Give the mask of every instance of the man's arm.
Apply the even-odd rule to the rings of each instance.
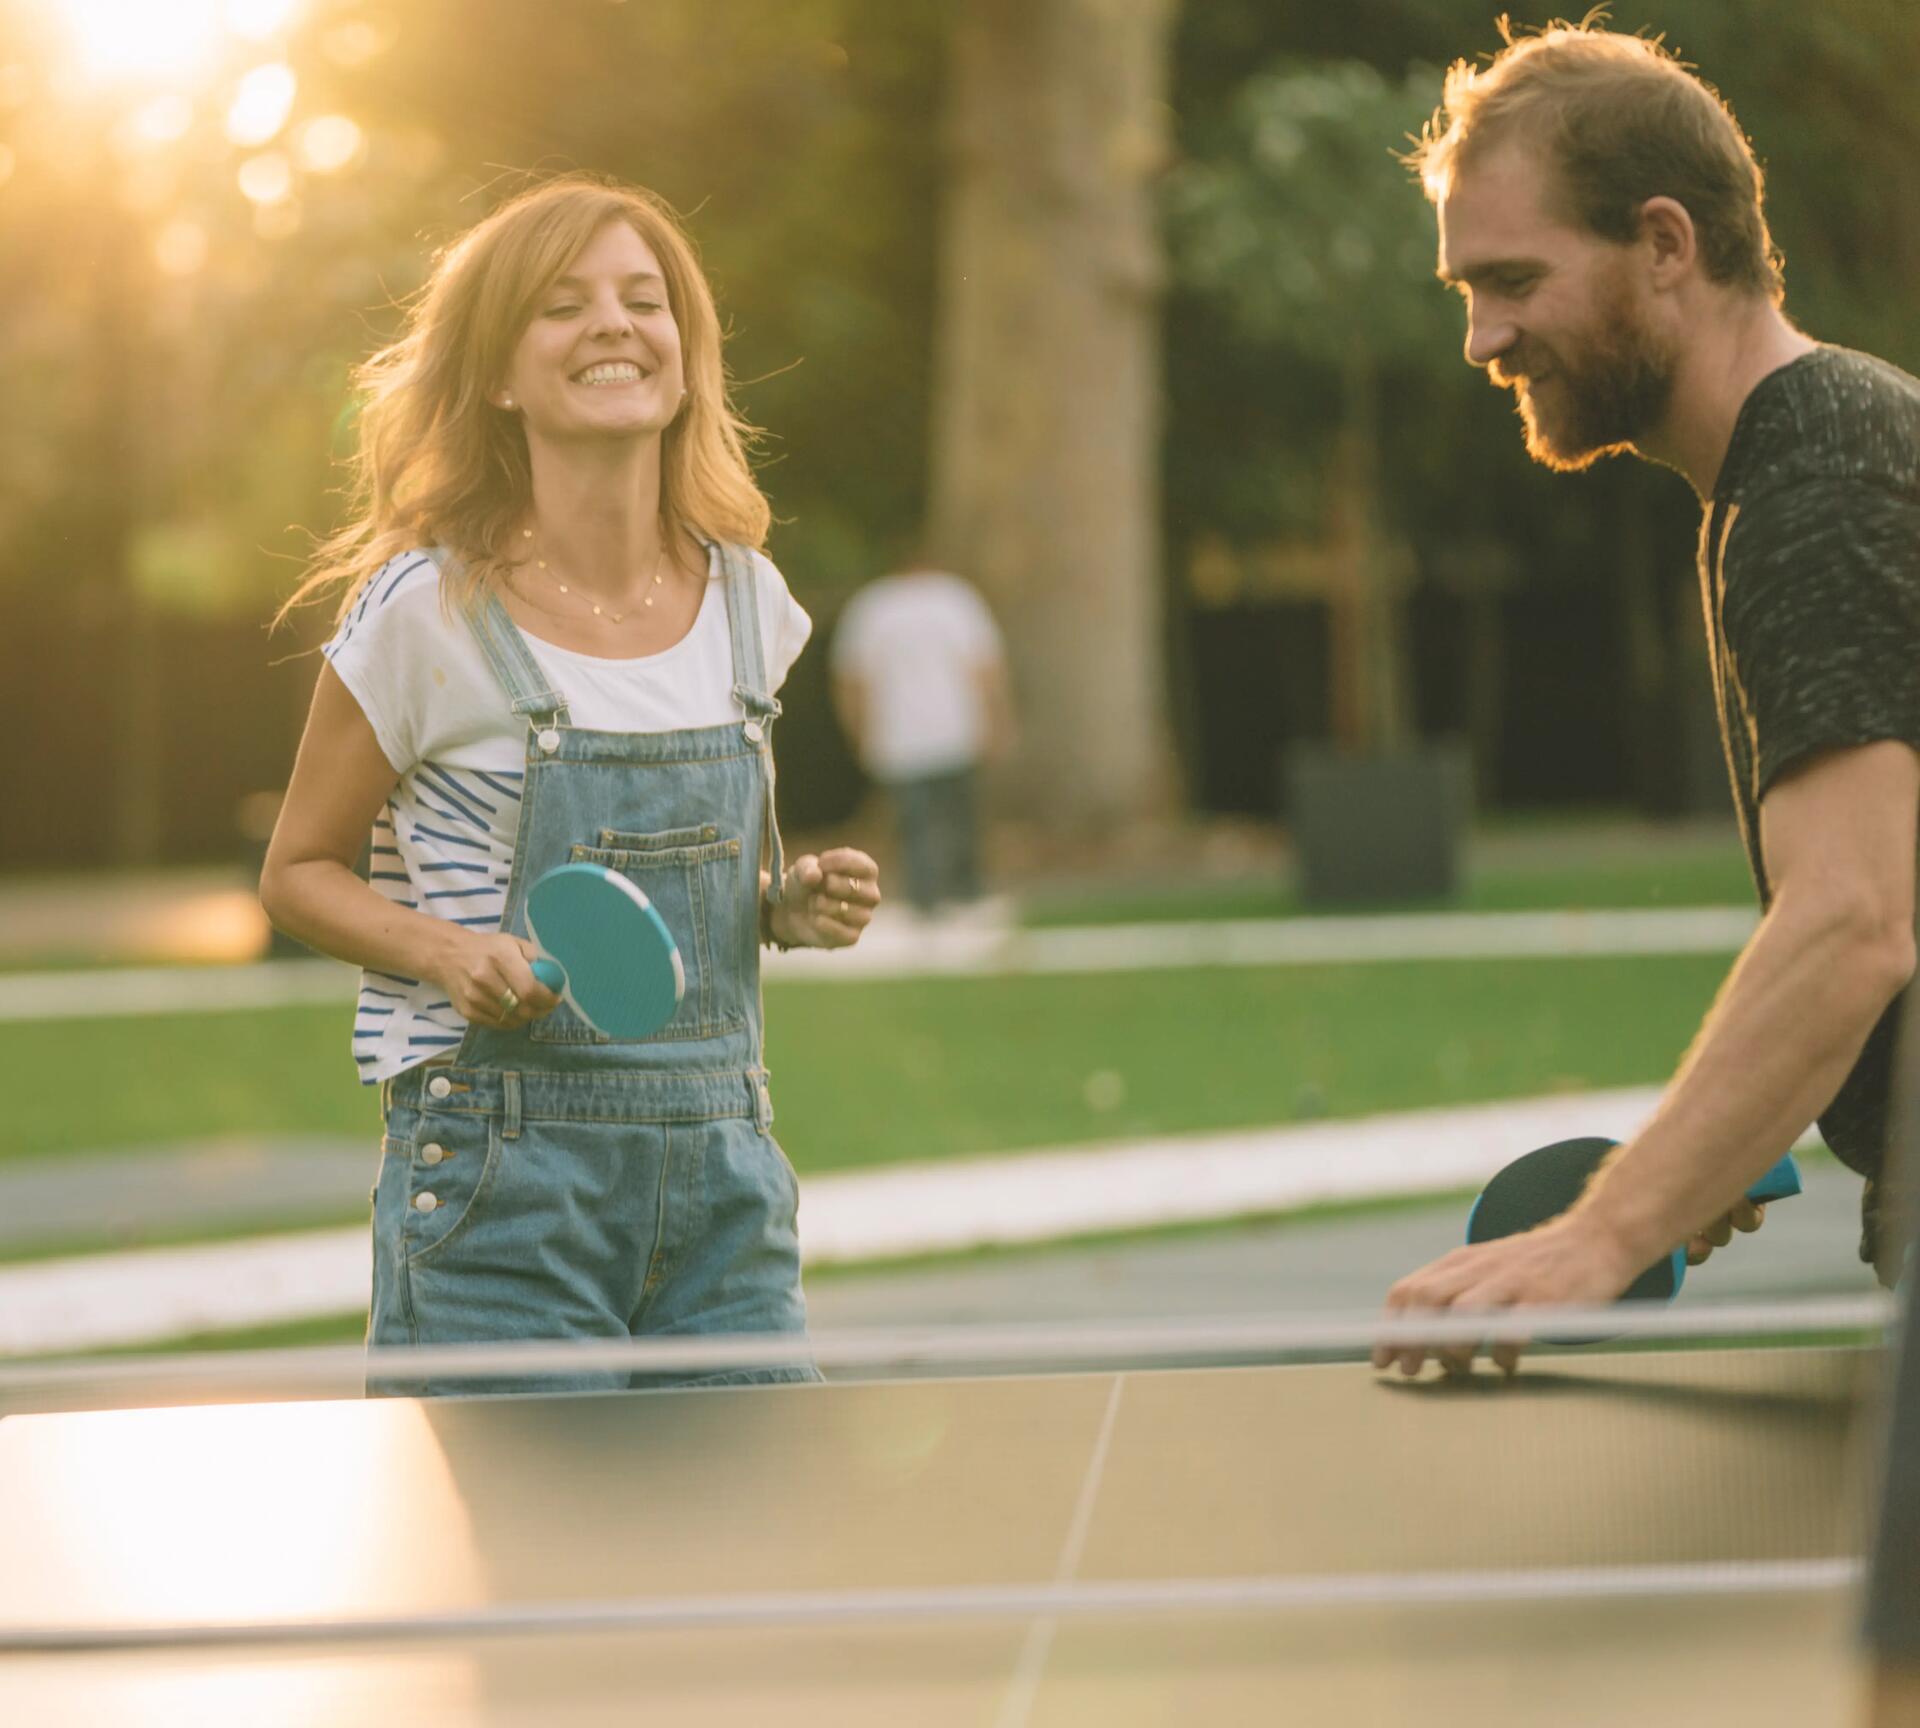
[[[1730,975],[1651,1123],[1611,1157],[1581,1200],[1560,1218],[1522,1235],[1455,1251],[1395,1284],[1388,1309],[1610,1301],[1647,1266],[1733,1207],[1750,1185],[1786,1151],[1837,1092],[1882,1013],[1914,972],[1915,837],[1920,833],[1920,754],[1903,742],[1888,741],[1822,754],[1782,776],[1762,803],[1762,845],[1774,896],[1771,907]],[[1374,1363],[1416,1373],[1429,1353],[1456,1368],[1469,1364],[1473,1351],[1404,1344],[1376,1348]],[[1517,1362],[1518,1348],[1502,1344],[1492,1354],[1505,1367]]]
[[[1885,742],[1828,754],[1781,778],[1762,803],[1760,837],[1774,901],[1651,1123],[1603,1169],[1581,1204],[1648,1264],[1701,1224],[1723,1212],[1787,1149],[1839,1090],[1876,1022],[1913,973],[1916,826],[1920,816],[1920,755],[1902,742]]]

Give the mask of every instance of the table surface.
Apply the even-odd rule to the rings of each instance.
[[[1880,1359],[1872,1350],[1801,1348],[1597,1354],[1542,1360],[1514,1380],[1394,1382],[1356,1366],[1199,1368],[586,1396],[271,1403],[13,1416],[0,1429],[0,1721],[90,1723],[569,1726],[632,1719],[647,1707],[701,1723],[1039,1724],[1288,1720],[1419,1724],[1616,1723],[1643,1709],[1742,1726],[1844,1719],[1852,1698],[1851,1593],[1810,1579],[1858,1556],[1865,1455],[1854,1428]],[[1639,1588],[1636,1568],[1761,1567],[1786,1567],[1773,1587],[1676,1593]],[[1091,1601],[1111,1586],[1272,1593],[1288,1598],[1197,1606]],[[128,1647],[47,1652],[24,1646],[75,1630]],[[1432,1574],[1462,1574],[1465,1587],[1424,1599]],[[314,1623],[343,1621],[349,1636],[314,1639]],[[1309,1584],[1337,1598],[1300,1604]]]

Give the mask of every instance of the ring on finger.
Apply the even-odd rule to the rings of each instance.
[[[500,997],[500,1012],[503,1017],[512,1015],[520,1005],[520,998],[515,990],[510,986],[502,991]]]

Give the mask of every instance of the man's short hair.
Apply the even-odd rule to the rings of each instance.
[[[1409,158],[1433,201],[1443,197],[1454,174],[1515,138],[1547,150],[1555,170],[1560,211],[1602,239],[1624,244],[1638,237],[1642,205],[1653,196],[1672,197],[1692,218],[1706,275],[1718,284],[1781,301],[1781,264],[1764,215],[1764,176],[1745,134],[1723,98],[1654,38],[1608,32],[1596,12],[1580,25],[1560,23],[1534,35],[1516,36],[1505,18],[1500,23],[1507,46],[1485,65],[1459,60],[1447,72],[1443,99]]]

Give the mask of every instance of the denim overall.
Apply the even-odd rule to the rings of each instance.
[[[709,548],[724,581],[740,722],[650,734],[576,729],[496,595],[486,591],[465,619],[528,733],[521,810],[502,929],[524,935],[527,890],[548,868],[574,860],[601,863],[631,878],[663,916],[682,954],[687,988],[676,1017],[645,1041],[612,1042],[565,1007],[510,1033],[471,1023],[449,1062],[417,1065],[385,1083],[383,1155],[373,1206],[374,1274],[369,1340],[373,1345],[803,1331],[794,1173],[772,1137],[757,959],[762,848],[779,883],[783,861],[773,805],[772,722],[781,709],[766,688],[753,564],[740,548]],[[665,1384],[663,1377],[596,1373],[513,1382],[379,1382],[375,1392],[554,1391]],[[706,1383],[819,1378],[809,1367],[780,1367],[699,1377]]]

